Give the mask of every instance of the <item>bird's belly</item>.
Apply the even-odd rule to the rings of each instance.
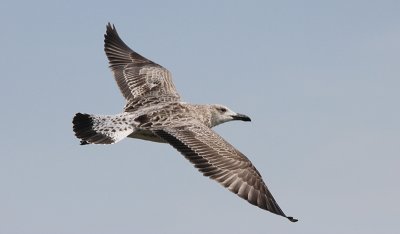
[[[167,143],[167,142],[156,135],[150,131],[140,130],[135,130],[134,132],[129,135],[128,136],[128,137],[133,138],[141,139],[143,140],[156,142],[161,143]]]

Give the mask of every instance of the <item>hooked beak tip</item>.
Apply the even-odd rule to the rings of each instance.
[[[251,121],[250,117],[246,116],[248,115],[241,114],[237,114],[233,116],[232,116],[234,120],[249,121]]]

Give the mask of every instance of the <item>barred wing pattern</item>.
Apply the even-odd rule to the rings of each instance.
[[[115,79],[123,95],[129,104],[133,104],[139,100],[146,97],[169,97],[166,99],[173,101],[178,101],[180,98],[172,81],[172,77],[169,71],[163,67],[151,61],[130,49],[120,38],[114,26],[108,23],[104,41],[104,49],[109,61],[110,67],[114,74]]]
[[[215,180],[231,191],[252,204],[260,208],[285,217],[294,222],[298,221],[292,217],[287,217],[281,209],[266,186],[260,174],[247,157],[237,150],[220,136],[208,127],[200,123],[192,123],[184,126],[168,127],[158,130],[153,130],[154,133],[165,140],[185,156],[203,175]]]

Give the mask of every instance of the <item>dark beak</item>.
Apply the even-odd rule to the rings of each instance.
[[[233,120],[238,120],[247,121],[251,121],[250,117],[246,116],[248,115],[241,114],[237,114],[231,117],[233,117]]]

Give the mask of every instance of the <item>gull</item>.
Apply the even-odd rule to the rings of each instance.
[[[116,143],[127,137],[162,143],[169,143],[187,159],[204,175],[216,181],[231,191],[255,206],[286,218],[293,222],[298,221],[294,217],[286,216],[273,197],[263,180],[261,175],[248,158],[210,128],[232,120],[251,121],[249,117],[243,114],[236,113],[224,105],[214,104],[199,105],[182,102],[178,93],[173,83],[171,74],[167,69],[135,52],[126,45],[119,36],[114,25],[107,24],[104,42],[104,49],[116,82],[126,101],[124,112],[114,115],[100,115],[77,113],[73,119],[73,130],[76,137],[80,139],[81,145],[94,144],[111,144]]]

